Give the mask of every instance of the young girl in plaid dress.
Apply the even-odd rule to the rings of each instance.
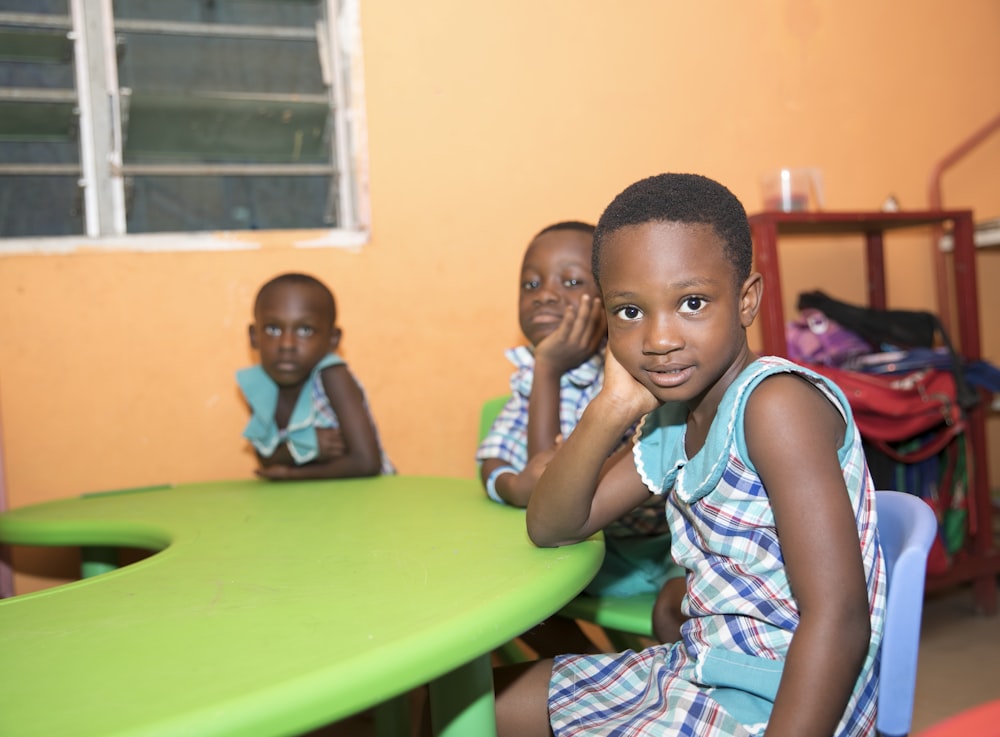
[[[609,338],[604,386],[547,466],[527,505],[528,536],[539,546],[578,543],[653,494],[664,496],[675,562],[688,570],[680,641],[614,655],[568,655],[496,672],[499,737],[546,735],[827,736],[874,735],[879,650],[885,602],[885,572],[877,537],[874,489],[846,398],[830,381],[783,359],[753,355],[745,333],[757,314],[763,286],[760,275],[751,272],[752,248],[745,211],[739,201],[719,183],[698,175],[666,174],[639,181],[622,192],[603,213],[594,238],[593,271],[599,282],[608,322]],[[635,441],[604,466],[623,429],[642,419]]]

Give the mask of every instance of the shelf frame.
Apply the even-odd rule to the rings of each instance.
[[[868,307],[887,309],[884,251],[884,236],[887,231],[924,227],[941,228],[949,225],[953,244],[951,286],[955,303],[957,325],[945,325],[951,336],[958,339],[956,348],[967,362],[981,360],[980,326],[973,213],[969,209],[886,212],[844,211],[760,212],[749,217],[754,249],[755,268],[763,275],[765,288],[760,310],[764,354],[788,356],[778,254],[779,236],[815,236],[853,234],[863,236],[865,244],[866,290]],[[992,522],[994,512],[990,493],[986,433],[987,397],[981,392],[981,401],[969,411],[967,435],[971,456],[968,493],[969,537],[965,549],[956,555],[947,573],[928,577],[927,590],[936,590],[971,581],[977,608],[989,615],[997,614],[997,576],[1000,571],[1000,554],[995,543]],[[947,276],[938,276],[947,284]]]

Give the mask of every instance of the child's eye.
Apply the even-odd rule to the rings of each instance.
[[[300,326],[296,328],[296,333],[297,337],[303,338],[307,338],[312,336],[316,332],[314,328],[310,326]]]
[[[706,303],[704,299],[698,296],[689,296],[684,299],[681,305],[681,312],[686,313],[695,313],[701,310]]]
[[[585,282],[581,279],[573,278],[568,278],[563,281],[563,285],[570,288],[575,287],[583,286]]]
[[[539,286],[539,280],[526,280],[522,282],[521,287],[523,291],[531,291],[537,289]]]
[[[263,330],[264,334],[271,337],[279,337],[281,334],[281,328],[275,325],[264,325]]]
[[[642,314],[640,309],[633,305],[625,305],[614,310],[615,315],[625,321],[633,321],[639,319]]]

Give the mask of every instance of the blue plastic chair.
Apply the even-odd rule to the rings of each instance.
[[[938,528],[936,517],[928,505],[915,495],[896,491],[876,491],[879,536],[887,568],[888,592],[881,655],[881,663],[876,730],[886,737],[902,737],[908,734],[912,723],[920,633],[925,586],[927,557]]]

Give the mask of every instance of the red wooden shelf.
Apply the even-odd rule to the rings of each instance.
[[[762,212],[749,217],[754,246],[755,265],[764,277],[764,292],[760,313],[764,354],[787,356],[784,313],[778,261],[778,241],[780,236],[855,234],[864,237],[868,306],[887,310],[884,256],[884,235],[886,231],[908,228],[949,225],[953,244],[951,285],[957,311],[957,332],[954,325],[945,326],[957,341],[957,348],[966,360],[975,361],[981,358],[973,215],[971,210],[928,210],[899,212],[863,211],[825,212]],[[993,510],[990,496],[985,424],[988,402],[985,398],[969,412],[968,442],[972,454],[968,498],[970,529],[966,549],[956,556],[948,572],[928,578],[927,587],[930,591],[972,581],[976,604],[984,613],[995,614],[997,610],[997,576],[1000,571],[1000,554],[995,545],[992,523]]]

